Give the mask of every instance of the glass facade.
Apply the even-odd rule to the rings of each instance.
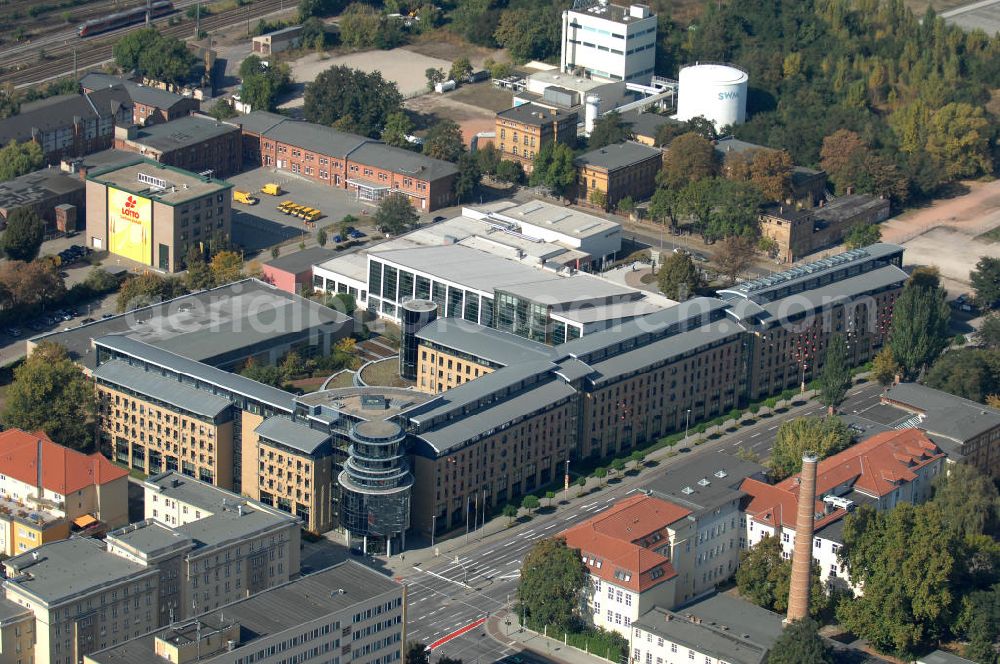
[[[356,423],[350,431],[349,457],[337,479],[342,489],[341,504],[342,524],[353,536],[385,539],[389,540],[402,535],[409,526],[410,498],[413,480],[406,457],[405,444],[405,433],[397,424],[387,421],[373,420]]]
[[[416,336],[420,329],[437,318],[437,309],[434,303],[428,300],[409,300],[401,306],[401,335],[399,361],[401,377],[408,380],[416,380],[417,374],[417,358],[419,341]]]
[[[429,300],[436,303],[439,317],[454,317],[492,327],[494,316],[494,300],[475,291],[466,289],[403,269],[387,265],[376,259],[369,259],[369,287],[368,310],[395,318],[402,317],[401,304],[409,300]]]
[[[549,312],[547,306],[501,291],[495,291],[494,318],[496,328],[505,331],[543,343],[551,343],[551,335],[549,331]]]

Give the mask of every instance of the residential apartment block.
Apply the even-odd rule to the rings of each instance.
[[[627,141],[592,150],[576,158],[574,162],[578,172],[578,178],[576,198],[578,204],[614,210],[622,199],[628,198],[637,202],[649,198],[656,190],[656,176],[662,167],[662,150],[637,142]]]
[[[521,164],[525,172],[530,174],[533,169],[535,157],[544,145],[551,143],[562,143],[572,147],[576,143],[578,118],[576,113],[527,103],[496,113],[495,145],[499,151],[501,159],[515,161]]]
[[[127,127],[132,123],[133,105],[127,90],[122,86],[115,86],[77,95],[61,95],[23,104],[18,114],[0,121],[0,144],[5,145],[12,141],[19,143],[33,141],[41,147],[47,164],[57,163],[62,159],[82,156],[112,147],[116,127]]]
[[[7,580],[3,583],[6,601],[28,609],[34,616],[34,661],[55,664],[76,664],[89,654],[134,639],[158,628],[293,580],[299,573],[299,522],[295,518],[255,502],[173,473],[151,477],[145,484],[145,503],[148,519],[109,533],[106,539],[72,538],[47,544],[36,550],[4,561]]]
[[[89,655],[85,659],[86,664],[141,664],[163,660],[180,664],[283,664],[308,661],[337,662],[341,664],[390,664],[401,660],[405,641],[405,586],[357,562],[348,561],[226,605],[223,611],[206,612]]]
[[[115,466],[99,454],[84,454],[54,443],[44,433],[30,434],[15,428],[0,433],[0,552],[7,556],[19,555],[49,542],[67,538],[73,532],[92,533],[117,528],[128,522],[127,471]]]
[[[838,580],[850,586],[849,573],[838,557],[838,551],[844,544],[842,536],[843,518],[858,506],[867,505],[878,511],[888,510],[900,503],[918,504],[930,498],[933,480],[944,472],[945,455],[922,431],[910,428],[880,433],[820,462],[817,471],[813,557],[819,565],[822,582]],[[798,498],[798,477],[794,476],[772,486],[754,478],[745,479],[740,487],[750,498],[745,508],[744,533],[740,536],[742,548],[754,546],[765,537],[780,537],[784,558],[790,559],[794,548],[796,509]]]
[[[389,193],[403,193],[419,211],[428,212],[451,205],[454,199],[453,184],[458,171],[453,163],[427,157],[409,150],[391,147],[368,138],[343,132],[320,125],[292,120],[284,116],[256,111],[232,121],[242,128],[244,159],[255,164],[286,171],[325,184],[353,192],[360,201],[376,202]]]
[[[200,102],[192,96],[181,95],[159,88],[140,84],[124,78],[96,72],[89,72],[80,79],[81,88],[86,93],[90,93],[113,86],[124,86],[133,104],[133,124],[141,127],[179,119],[199,110]]]
[[[0,597],[0,658],[13,664],[32,664],[36,662],[34,655],[35,632],[34,617],[32,611],[24,606]]]

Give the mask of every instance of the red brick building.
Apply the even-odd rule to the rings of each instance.
[[[190,115],[169,122],[143,127],[120,127],[116,132],[114,147],[119,150],[137,153],[164,164],[196,173],[211,171],[213,176],[223,178],[239,172],[243,165],[241,132],[238,127],[203,115]]]
[[[179,119],[199,110],[200,102],[193,97],[180,95],[169,91],[139,84],[123,78],[91,71],[81,79],[81,86],[84,92],[88,93],[117,85],[123,86],[131,98],[133,105],[133,123],[139,126],[144,126]]]
[[[453,186],[458,169],[452,163],[432,158],[407,150],[388,146],[380,142],[315,124],[291,120],[279,115],[263,112],[254,112],[234,121],[242,127],[244,158],[269,168],[284,170],[325,184],[354,192],[360,200],[376,202],[389,193],[396,192],[406,195],[419,211],[428,212],[451,205],[454,199]]]

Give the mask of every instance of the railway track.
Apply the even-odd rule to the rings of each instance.
[[[112,59],[113,46],[117,39],[130,30],[142,28],[142,23],[103,36],[84,40],[77,38],[66,39],[66,43],[53,46],[46,50],[48,58],[44,61],[27,64],[14,71],[5,71],[0,77],[0,82],[9,82],[18,88],[53,79],[72,72],[74,68],[74,49],[76,53],[76,67],[80,70],[95,66]],[[234,8],[217,14],[201,17],[201,30],[208,32],[240,23],[267,15],[284,7],[295,6],[287,0],[255,0],[249,5]],[[170,15],[153,22],[162,34],[183,39],[191,36],[195,27],[193,20],[185,20],[175,25],[169,25]]]

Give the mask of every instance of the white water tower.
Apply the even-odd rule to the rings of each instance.
[[[746,72],[734,66],[719,64],[697,64],[681,68],[679,75],[678,105],[676,119],[685,122],[700,115],[713,122],[717,131],[729,125],[740,124],[745,121],[747,96],[748,76]]]
[[[599,116],[599,111],[601,99],[597,94],[588,94],[585,99],[585,134],[589,136],[592,132],[595,124]]]

